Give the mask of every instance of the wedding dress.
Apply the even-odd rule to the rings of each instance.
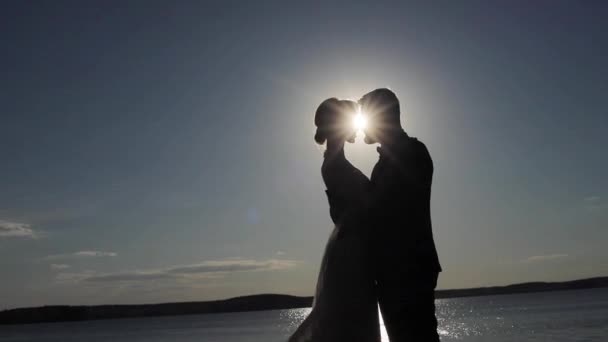
[[[316,288],[312,311],[290,338],[288,342],[339,342],[343,341],[380,342],[378,307],[375,286],[370,225],[365,222],[367,218],[364,202],[369,186],[369,179],[349,162],[342,151],[330,155],[326,152],[322,168],[322,175],[327,188],[327,192],[330,208],[330,214],[335,226],[329,238],[322,261]]]

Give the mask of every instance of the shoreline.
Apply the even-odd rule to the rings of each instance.
[[[11,309],[0,311],[0,325],[9,325],[76,321],[167,316],[240,312],[290,309],[311,307],[313,297],[304,297],[276,294],[259,294],[212,301],[166,303],[154,304],[77,306],[59,305]],[[518,294],[541,292],[548,292],[602,288],[608,287],[608,277],[596,277],[562,282],[531,282],[500,286],[460,289],[436,290],[436,299]]]

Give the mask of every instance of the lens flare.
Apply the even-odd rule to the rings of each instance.
[[[358,111],[356,115],[353,118],[353,124],[354,128],[358,131],[363,131],[367,126],[367,117],[362,112]]]

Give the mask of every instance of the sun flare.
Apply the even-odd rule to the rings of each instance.
[[[367,119],[363,113],[359,112],[353,117],[353,124],[354,128],[358,131],[363,131],[367,126]]]

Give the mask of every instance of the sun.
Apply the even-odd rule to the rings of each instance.
[[[359,110],[353,118],[353,125],[356,131],[363,131],[367,126],[367,119],[365,115],[360,111]]]

